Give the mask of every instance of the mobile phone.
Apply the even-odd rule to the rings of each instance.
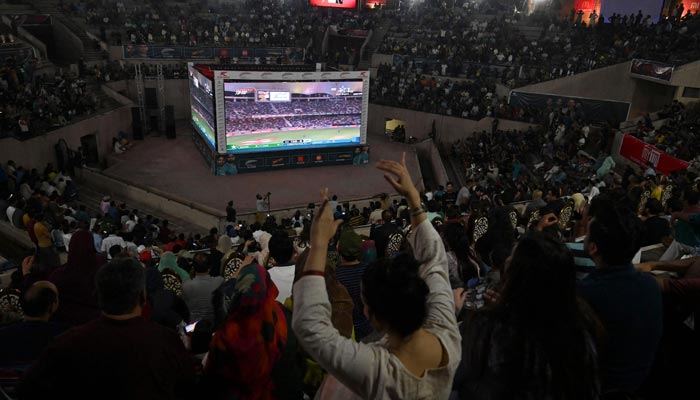
[[[193,333],[197,324],[200,321],[196,321],[192,323],[185,326],[185,332],[188,333]]]
[[[472,310],[477,310],[483,308],[485,304],[485,295],[487,290],[489,286],[481,279],[474,279],[469,282],[466,289],[467,293],[467,297],[464,303],[464,308]]]

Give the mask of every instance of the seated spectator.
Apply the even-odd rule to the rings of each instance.
[[[303,347],[329,374],[320,390],[319,396],[347,397],[354,395],[366,398],[447,398],[459,359],[460,338],[456,321],[453,295],[450,288],[444,249],[439,236],[422,212],[413,213],[412,219],[413,233],[410,240],[416,258],[407,254],[375,263],[368,267],[363,278],[362,289],[366,312],[375,327],[385,335],[380,344],[369,344],[356,343],[340,335],[330,324],[330,311],[323,277],[328,243],[341,223],[333,220],[326,190],[321,208],[315,218],[312,233],[312,243],[302,278],[294,285],[294,330]],[[388,173],[387,179],[400,194],[406,197],[411,208],[420,209],[420,197],[406,168],[405,155],[403,163],[380,161],[377,167]]]
[[[642,229],[641,224],[632,211],[605,195],[598,195],[591,203],[589,211],[588,234],[584,242],[586,250],[596,265],[596,269],[578,284],[579,295],[589,304],[596,313],[606,331],[605,346],[600,355],[601,380],[603,393],[635,393],[649,374],[661,335],[662,325],[662,307],[660,290],[653,278],[635,271],[630,262],[640,246]]]
[[[665,245],[670,245],[671,240],[671,232],[668,220],[662,217],[663,207],[660,201],[650,197],[647,201],[645,206],[644,233],[641,245],[646,246],[661,243]]]
[[[512,249],[515,241],[515,230],[510,219],[508,210],[503,207],[497,207],[491,209],[488,216],[488,227],[486,233],[475,243],[475,248],[482,260],[489,260],[490,253],[495,246],[502,245]]]
[[[288,235],[284,232],[276,232],[270,237],[268,246],[270,255],[275,261],[274,266],[268,270],[270,277],[277,287],[278,291],[277,301],[283,303],[291,296],[295,269],[294,261],[292,259],[294,252],[292,242]]]
[[[216,398],[256,399],[273,398],[301,398],[301,372],[295,356],[297,345],[295,335],[290,326],[291,318],[290,313],[275,299],[279,297],[276,286],[264,268],[255,264],[248,264],[241,268],[233,290],[225,321],[217,330],[211,340],[211,347],[205,368],[204,385],[207,397]]]
[[[152,267],[145,268],[147,299],[148,307],[144,307],[144,319],[152,321],[175,331],[182,325],[190,320],[190,314],[187,305],[183,300],[170,290],[165,290],[162,275],[156,268]]]
[[[117,138],[113,138],[113,149],[116,155],[117,154],[123,154],[127,149],[127,147],[123,145],[122,145],[121,141]]]
[[[498,301],[492,309],[476,312],[463,324],[462,361],[456,375],[453,388],[461,399],[565,398],[598,399],[600,392],[597,370],[597,354],[594,332],[593,317],[577,299],[575,284],[575,269],[572,255],[564,245],[551,237],[538,234],[522,239],[517,245],[506,268],[505,281]]]
[[[97,272],[96,283],[102,317],[70,331],[56,339],[41,355],[24,376],[18,389],[19,398],[41,398],[49,396],[116,399],[133,398],[174,398],[193,383],[194,378],[192,361],[177,334],[154,323],[145,321],[141,316],[142,308],[146,298],[144,268],[136,261],[129,258],[117,258],[104,266]],[[80,376],[80,384],[76,384],[75,378]]]
[[[180,277],[183,284],[190,280],[190,272],[186,271],[180,267],[177,261],[177,257],[174,253],[170,252],[165,252],[160,255],[160,260],[158,265],[158,269],[161,273],[167,269],[169,269],[176,273]]]
[[[68,325],[49,320],[56,311],[59,303],[58,291],[55,285],[47,281],[38,281],[31,286],[21,296],[21,304],[24,315],[24,320],[4,328],[0,329],[0,358],[3,366],[31,364],[54,338],[66,330]]]
[[[668,261],[678,259],[685,254],[693,254],[696,246],[700,245],[700,221],[698,221],[698,215],[700,215],[700,193],[694,190],[690,190],[685,193],[684,200],[684,207],[682,211],[674,212],[671,216],[671,225],[674,226],[674,240],[669,246],[665,253],[661,256],[660,261]]]
[[[183,283],[182,288],[183,299],[187,305],[190,312],[190,323],[203,320],[214,321],[214,308],[212,300],[213,292],[224,282],[223,278],[219,276],[213,277],[209,275],[209,265],[206,261],[206,256],[202,254],[198,254],[195,258],[194,266],[195,272],[195,276],[190,280]]]
[[[536,210],[541,209],[548,204],[541,198],[543,194],[541,190],[535,190],[532,194],[532,200],[527,205],[525,211],[525,216],[529,218],[530,214]]]
[[[110,259],[113,257],[109,254],[110,250],[113,246],[118,246],[122,248],[125,248],[125,243],[122,237],[118,235],[113,227],[109,232],[108,236],[101,241],[100,251],[104,254]]]

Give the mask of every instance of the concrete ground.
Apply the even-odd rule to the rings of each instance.
[[[422,180],[418,160],[413,146],[391,142],[383,135],[367,135],[370,147],[370,164],[360,166],[348,165],[280,170],[241,174],[233,176],[214,176],[192,142],[191,136],[192,128],[187,124],[178,124],[177,139],[169,140],[162,136],[148,137],[142,141],[136,141],[134,146],[124,154],[110,156],[109,166],[104,173],[122,180],[152,187],[179,197],[223,211],[228,201],[232,199],[239,214],[255,211],[255,194],[271,192],[271,209],[303,208],[310,202],[318,202],[320,188],[326,187],[342,201],[350,201],[369,198],[383,192],[392,193],[393,189],[385,180],[382,173],[374,167],[374,162],[383,159],[400,160],[403,151],[407,153],[408,168],[415,181]]]

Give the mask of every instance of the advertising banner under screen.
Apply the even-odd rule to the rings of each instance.
[[[356,0],[310,0],[310,4],[313,6],[320,7],[342,8],[349,9],[353,9],[357,6]]]

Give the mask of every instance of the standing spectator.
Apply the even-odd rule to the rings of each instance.
[[[522,240],[513,251],[500,299],[492,309],[474,313],[463,325],[462,360],[454,382],[454,389],[461,399],[512,399],[519,398],[546,399],[597,399],[600,393],[597,369],[597,353],[595,345],[593,317],[577,300],[575,284],[575,268],[572,254],[561,242],[543,235],[535,235]]]
[[[195,274],[194,278],[183,283],[182,290],[184,299],[190,311],[190,322],[202,321],[203,320],[214,321],[214,311],[212,299],[212,293],[224,282],[223,278],[219,276],[213,277],[209,275],[209,265],[206,261],[206,256],[202,254],[198,254],[194,263]]]
[[[204,386],[212,393],[206,393],[204,397],[213,398],[259,399],[286,398],[292,399],[302,398],[301,389],[302,377],[295,358],[297,342],[291,327],[291,314],[276,299],[278,295],[277,287],[263,267],[255,264],[247,264],[241,268],[232,293],[230,294],[231,302],[226,309],[227,313],[225,321],[218,329],[211,340],[211,346],[205,369]]]
[[[157,324],[145,321],[141,316],[146,297],[144,269],[138,261],[128,258],[118,258],[103,266],[98,272],[96,278],[97,290],[102,317],[72,330],[56,339],[25,374],[18,389],[19,398],[45,398],[55,396],[61,397],[119,399],[174,398],[192,383],[194,378],[192,361],[177,334]],[[74,379],[79,376],[81,380],[79,385]]]
[[[294,279],[295,267],[293,259],[294,251],[292,242],[286,232],[281,231],[273,233],[269,240],[268,246],[270,256],[275,260],[275,265],[268,270],[270,277],[277,287],[279,293],[277,299],[280,303],[284,303],[287,298],[291,296]]]
[[[233,201],[229,201],[226,208],[227,221],[231,223],[236,223],[236,210],[233,206]]]
[[[67,263],[53,271],[49,278],[57,287],[61,295],[61,300],[54,319],[74,325],[80,325],[100,316],[95,290],[95,275],[98,269],[107,260],[96,251],[91,232],[84,230],[78,230],[72,235],[69,246]]]
[[[606,331],[606,345],[599,358],[603,393],[619,392],[632,394],[639,388],[651,370],[662,330],[662,310],[661,293],[658,285],[653,278],[636,271],[631,264],[631,260],[640,247],[641,223],[633,212],[616,203],[607,196],[599,195],[592,201],[589,211],[588,234],[584,242],[585,249],[595,263],[596,270],[578,284],[579,293],[595,311]]]
[[[335,271],[336,280],[345,287],[353,301],[353,310],[352,317],[356,340],[360,340],[371,333],[373,330],[371,325],[364,313],[364,306],[361,296],[361,282],[367,265],[360,261],[360,253],[362,244],[362,240],[352,228],[348,227],[341,232],[338,242],[338,253],[340,257],[340,262]]]
[[[109,215],[108,214],[108,213],[110,205],[110,200],[111,200],[110,196],[104,196],[101,203],[100,204],[100,210],[103,216]]]
[[[384,210],[381,214],[381,225],[371,227],[370,239],[374,241],[378,257],[382,258],[386,256],[387,247],[392,236],[401,233],[398,227],[392,222],[393,216],[392,212],[389,210]]]
[[[438,235],[420,208],[420,197],[406,168],[405,153],[403,163],[380,161],[377,167],[387,173],[387,180],[399,193],[407,198],[409,206],[419,211],[412,212],[411,221],[413,232],[410,238],[415,257],[405,254],[370,265],[363,276],[362,293],[367,313],[385,335],[380,344],[367,345],[342,337],[330,324],[331,311],[323,277],[326,261],[328,244],[341,222],[333,220],[326,191],[323,196],[323,203],[312,225],[312,243],[302,278],[294,285],[294,299],[293,328],[303,347],[329,374],[318,396],[329,395],[340,398],[355,395],[365,398],[447,398],[459,359],[460,337],[455,316],[455,305],[449,281],[444,248]]]
[[[37,220],[33,226],[33,229],[37,240],[38,252],[41,263],[48,267],[54,267],[60,265],[60,260],[58,254],[55,250],[50,229],[50,226],[43,213],[42,213],[37,216]]]

